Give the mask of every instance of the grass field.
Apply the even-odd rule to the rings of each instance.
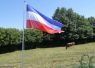
[[[24,53],[24,68],[81,68],[80,66],[81,56],[86,55],[89,55],[89,57],[95,56],[95,43],[89,43],[87,44],[75,45],[71,47],[69,47],[66,51],[65,47],[61,47],[49,48],[40,48],[29,50],[25,50]],[[0,68],[21,68],[21,51],[17,51],[13,52],[4,54],[0,54]],[[85,63],[88,63],[88,58],[85,56],[85,59],[82,59],[85,61],[84,64],[86,66]],[[94,61],[95,59],[94,57],[92,62],[95,63]],[[85,68],[89,68],[90,67],[85,67]],[[9,67],[8,67],[6,66],[11,66]],[[91,67],[94,68],[95,68],[95,67]],[[12,66],[14,67],[10,67]]]

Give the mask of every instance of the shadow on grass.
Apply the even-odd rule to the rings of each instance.
[[[28,43],[25,43],[24,48],[24,50],[27,50],[39,48],[49,48],[62,47],[66,47],[66,43],[62,42],[53,42],[55,43],[49,42],[45,42],[43,43],[38,43],[40,44],[35,43],[31,44],[33,43],[26,44]],[[0,46],[0,54],[8,53],[20,50],[22,50],[22,44],[17,44],[19,45],[10,45]],[[66,48],[67,49],[70,47]],[[78,45],[77,43],[76,45]],[[83,44],[84,44],[84,43],[83,42]]]
[[[45,43],[47,44],[39,43],[41,44],[25,44],[24,46],[24,50],[27,50],[39,48],[49,48],[60,47],[64,47],[66,45],[58,43],[57,44],[53,44],[49,43],[50,44]],[[22,50],[22,44],[17,44],[19,45],[12,45],[4,46],[0,46],[0,54],[8,53],[20,50]]]

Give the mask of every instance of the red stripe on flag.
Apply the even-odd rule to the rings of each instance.
[[[65,32],[60,30],[55,30],[39,22],[32,20],[27,20],[27,22],[26,27],[29,28],[35,28],[43,31],[51,34]]]

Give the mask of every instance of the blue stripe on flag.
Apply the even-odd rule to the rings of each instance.
[[[28,5],[27,4],[27,9],[25,10],[30,11],[35,12],[35,11],[32,6]]]

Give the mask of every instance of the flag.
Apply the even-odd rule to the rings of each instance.
[[[27,5],[27,10],[26,8],[27,12],[26,10],[27,14],[27,17],[26,28],[33,28],[38,29],[42,31],[46,32],[50,34],[58,33],[65,32],[60,29],[63,27],[63,24],[59,22],[49,18],[44,15],[37,10],[32,7],[33,6]]]

